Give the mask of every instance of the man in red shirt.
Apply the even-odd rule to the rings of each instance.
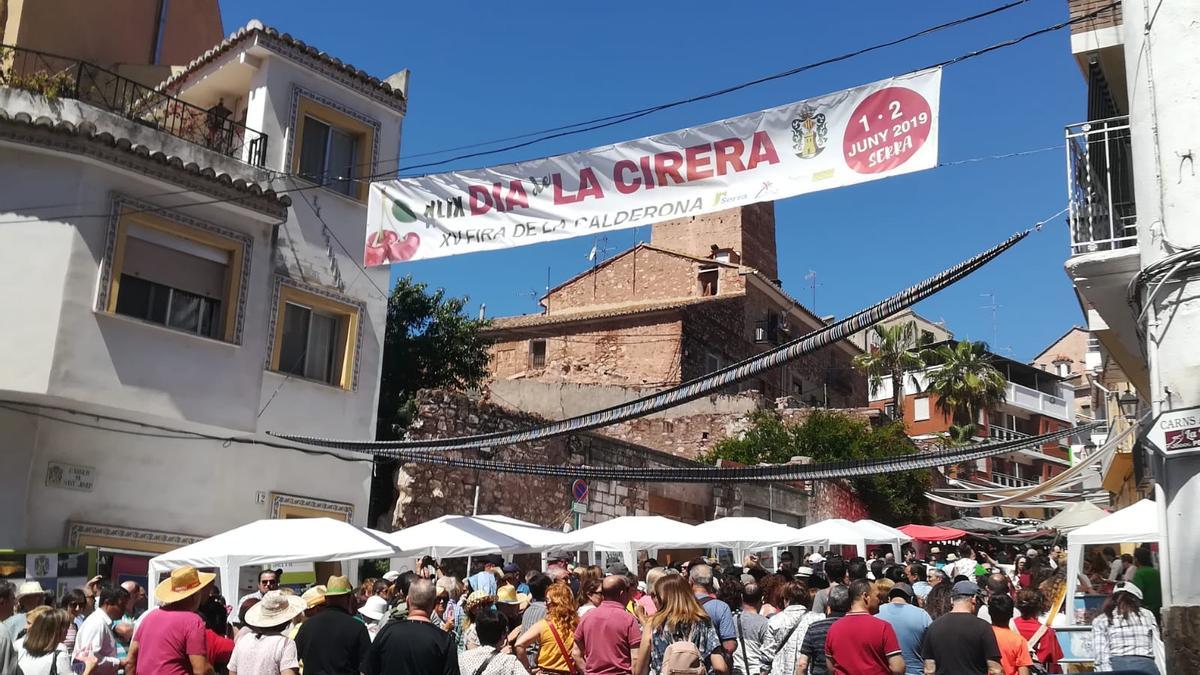
[[[602,583],[602,603],[584,615],[574,633],[574,643],[571,649],[577,672],[585,672],[589,675],[630,675],[634,656],[641,642],[642,631],[634,615],[625,609],[629,599],[629,585],[625,576],[613,575],[605,577]]]
[[[827,634],[825,648],[828,672],[843,675],[904,675],[905,667],[901,647],[892,626],[888,623],[871,615],[872,604],[877,602],[877,596],[871,584],[867,580],[857,579],[850,584],[851,609],[845,616],[833,623]]]
[[[129,653],[129,659],[135,667],[135,672],[144,675],[202,675],[213,672],[207,653],[204,623],[197,611],[208,587],[215,578],[214,574],[200,572],[189,565],[172,570],[169,578],[158,584],[154,594],[163,607],[145,614],[138,624]]]

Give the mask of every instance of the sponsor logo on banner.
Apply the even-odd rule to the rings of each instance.
[[[373,183],[370,192],[364,262],[371,266],[532,244],[642,225],[875,180],[934,167],[937,162],[937,119],[941,71],[935,68],[701,126],[574,153],[500,166]]]

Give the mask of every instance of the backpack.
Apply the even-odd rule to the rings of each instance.
[[[668,645],[663,654],[662,665],[659,675],[707,675],[707,669],[699,649],[694,643],[689,636],[681,639],[679,635],[675,635],[675,640]]]

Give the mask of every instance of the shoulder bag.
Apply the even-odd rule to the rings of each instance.
[[[550,619],[546,619],[547,625],[558,648],[563,656],[568,668],[568,671],[573,674],[577,672],[576,665],[572,657],[571,653],[566,647],[554,624]]]

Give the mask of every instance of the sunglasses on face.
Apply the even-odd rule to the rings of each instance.
[[[280,585],[278,580],[260,580],[260,585],[266,586],[270,588],[276,588]]]

